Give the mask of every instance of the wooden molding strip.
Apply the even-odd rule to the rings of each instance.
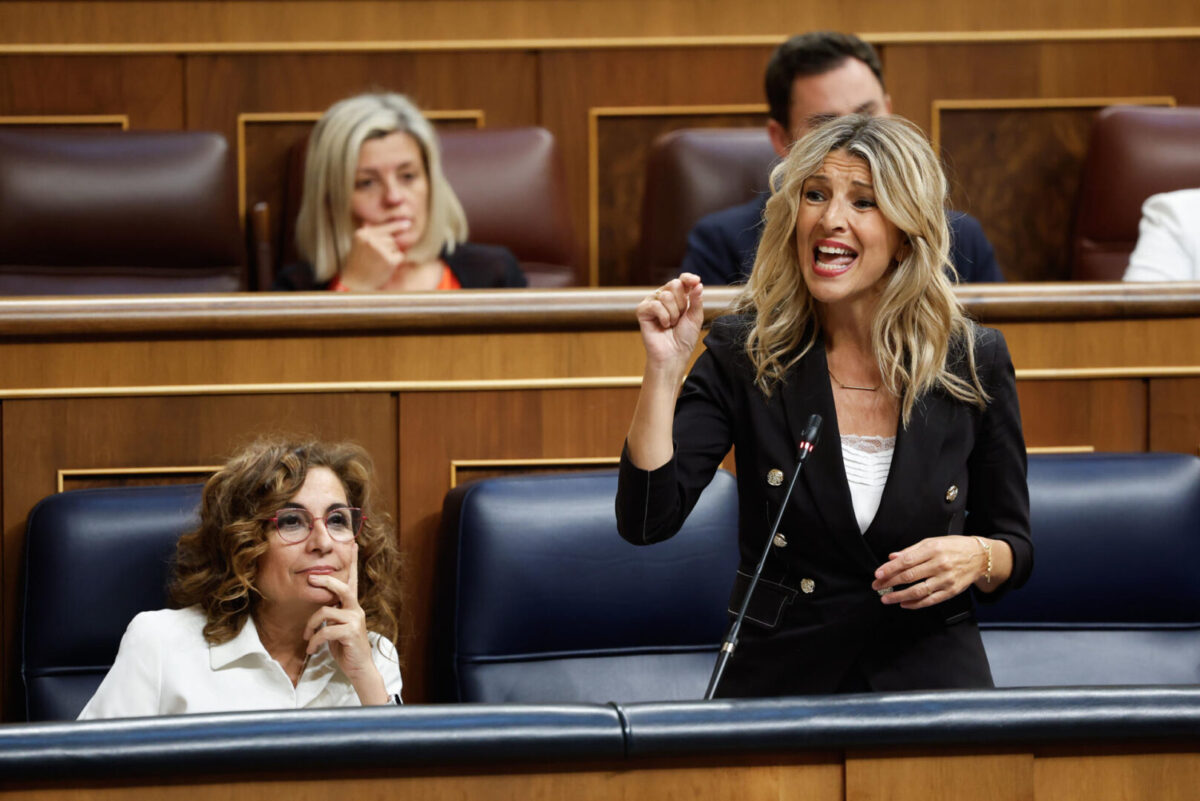
[[[222,54],[354,52],[434,52],[480,50],[534,50],[654,48],[743,47],[752,46],[775,47],[783,40],[784,34],[723,36],[569,37],[555,38],[411,40],[206,42],[157,42],[0,44],[0,55],[187,54]],[[869,32],[859,33],[861,38],[875,45],[911,45],[989,43],[1032,43],[1090,41],[1117,41],[1200,38],[1200,26],[1141,28],[971,31]]]
[[[257,292],[210,294],[16,297],[0,298],[0,348],[7,341],[27,342],[55,338],[107,340],[181,334],[246,338],[274,334],[291,336],[353,334],[432,334],[503,331],[636,331],[634,309],[647,293],[647,288],[476,290],[401,293]],[[968,313],[987,323],[1200,317],[1200,282],[1170,283],[1131,283],[1065,282],[1051,283],[961,285],[955,289]],[[711,287],[705,289],[705,315],[709,320],[727,310],[740,290],[736,287]]]
[[[99,125],[119,125],[124,132],[130,128],[130,117],[126,114],[106,114],[88,115],[66,114],[64,115],[16,115],[0,116],[0,126],[76,126]]]
[[[109,476],[112,477],[122,477],[156,475],[186,475],[207,476],[221,469],[221,465],[214,466],[182,466],[107,468],[70,468],[57,470],[57,492],[63,492],[66,480],[70,478]]]
[[[982,99],[936,99],[932,101],[931,114],[931,143],[936,153],[941,151],[941,115],[943,111],[970,110],[1052,109],[1057,108],[1102,108],[1113,105],[1159,106],[1176,107],[1177,103],[1173,96],[1132,96],[1124,97],[1008,98]]]
[[[584,457],[505,459],[451,459],[450,464],[450,489],[458,487],[458,470],[468,468],[517,468],[540,467],[608,467],[620,464],[620,457]]]
[[[123,397],[157,397],[282,394],[381,393],[447,392],[473,392],[578,389],[635,388],[641,385],[641,375],[558,378],[544,377],[501,379],[248,383],[21,388],[0,389],[0,400],[65,399]],[[1017,381],[1147,379],[1145,380],[1200,377],[1200,366],[1174,366],[1149,365],[1129,367],[1058,368],[1015,369]]]
[[[10,389],[0,389],[0,400],[59,399],[117,397],[149,397],[285,394],[448,392],[624,388],[641,386],[641,376],[594,376],[573,378],[526,378],[504,379],[310,382],[198,384],[95,387],[57,387]]]
[[[1094,453],[1096,448],[1092,445],[1082,445],[1078,446],[1043,446],[1027,447],[1027,454],[1031,455],[1040,454],[1065,454]]]

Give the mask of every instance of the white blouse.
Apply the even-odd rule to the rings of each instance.
[[[209,645],[202,636],[206,618],[198,606],[177,610],[165,609],[138,614],[128,626],[112,668],[78,719],[129,717],[186,713],[322,707],[360,706],[362,702],[324,643],[309,659],[296,686],[261,644],[252,618],[248,618],[237,636],[221,645]],[[396,650],[388,639],[369,631],[373,658],[390,695],[400,694],[401,678]]]
[[[861,533],[865,533],[878,510],[895,448],[896,437],[841,435],[843,460],[856,519]]]

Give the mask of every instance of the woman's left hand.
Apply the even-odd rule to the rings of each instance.
[[[328,589],[338,600],[338,604],[323,607],[311,616],[304,631],[308,655],[312,654],[327,642],[332,655],[353,685],[363,705],[388,704],[390,700],[384,681],[373,660],[367,632],[365,613],[358,602],[357,591],[358,543],[352,549],[348,583],[327,574],[309,575],[310,585]]]
[[[888,560],[876,570],[872,588],[877,591],[908,585],[903,589],[896,589],[882,596],[883,604],[898,605],[905,609],[920,609],[948,600],[960,594],[984,574],[987,566],[986,556],[975,537],[948,535],[924,539],[901,551],[889,554]]]

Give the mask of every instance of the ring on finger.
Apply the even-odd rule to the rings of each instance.
[[[653,298],[656,300],[660,300],[661,298],[662,291],[661,289],[657,289],[653,294]]]

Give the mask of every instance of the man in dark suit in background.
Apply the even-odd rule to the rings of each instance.
[[[891,100],[884,87],[879,56],[871,45],[852,35],[830,32],[812,32],[790,38],[775,51],[767,67],[765,81],[770,117],[766,127],[775,151],[783,158],[794,141],[813,127],[829,119],[851,113],[886,115],[891,112]],[[749,277],[762,229],[762,219],[767,197],[765,193],[746,203],[702,217],[689,234],[682,271],[696,273],[706,285],[741,283]],[[963,213],[950,211],[951,260],[964,282],[996,282],[1005,280],[995,261],[993,250],[977,220]]]

